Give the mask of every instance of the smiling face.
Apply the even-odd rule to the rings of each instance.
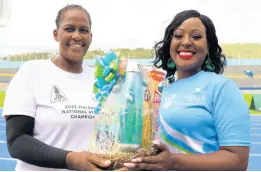
[[[63,14],[63,18],[61,19],[60,24],[58,29],[54,30],[54,38],[59,44],[60,55],[64,58],[68,60],[73,62],[77,62],[82,61],[84,56],[88,50],[92,40],[92,36],[90,22],[88,17],[86,13],[83,11],[79,9],[72,9],[67,11]]]
[[[206,29],[204,25],[199,18],[193,18],[195,17],[185,20],[173,33],[173,39],[171,40],[170,51],[170,55],[173,61],[175,62],[178,73],[183,72],[187,72],[193,74],[197,73],[200,70],[203,63],[208,52],[208,47],[206,33]]]

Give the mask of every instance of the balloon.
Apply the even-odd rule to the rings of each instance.
[[[97,62],[95,65],[95,74],[94,72],[95,77],[103,77],[103,73],[104,67]]]
[[[104,78],[100,77],[96,78],[96,83],[95,84],[99,87],[97,88],[102,88],[103,86],[107,84],[107,83]]]
[[[112,72],[110,73],[105,77],[105,81],[108,83],[109,83],[115,78],[115,74],[113,74]]]
[[[119,63],[117,60],[112,60],[109,66],[112,70],[113,71],[116,73],[118,71]]]
[[[93,89],[94,93],[98,93],[99,89],[96,83],[93,85]]]
[[[103,76],[107,76],[111,71],[112,70],[108,67],[104,67],[103,74]]]

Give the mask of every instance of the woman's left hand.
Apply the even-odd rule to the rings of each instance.
[[[174,163],[172,157],[172,155],[166,145],[158,141],[153,141],[154,145],[159,149],[159,153],[158,154],[154,156],[150,156],[136,157],[136,158],[131,160],[131,162],[128,162],[124,163],[124,166],[128,168],[130,170],[154,170],[158,171],[165,170],[163,171],[170,170],[174,170]]]

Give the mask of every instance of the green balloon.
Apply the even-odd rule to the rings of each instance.
[[[118,65],[119,67],[118,60],[114,60],[112,61],[111,62],[109,66],[113,71],[115,74],[118,70]]]
[[[115,75],[115,73],[114,75],[111,71],[105,78],[105,81],[108,83],[112,81],[114,79]]]
[[[96,82],[93,86],[93,90],[95,94],[99,92],[99,88],[97,87]]]
[[[94,66],[96,66],[94,75],[96,76],[94,77],[103,77],[103,73],[104,67],[98,64],[96,65]]]

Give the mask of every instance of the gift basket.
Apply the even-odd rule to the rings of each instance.
[[[108,170],[118,169],[122,167],[123,163],[133,158],[136,153],[141,150],[147,150],[148,155],[155,153],[156,149],[152,145],[152,141],[155,137],[158,125],[158,109],[162,88],[164,84],[165,74],[164,72],[138,64],[136,60],[127,59],[119,56],[113,52],[108,52],[105,56],[95,57],[95,74],[96,80],[93,87],[93,90],[96,96],[95,97],[98,102],[95,112],[96,116],[95,121],[95,125],[92,138],[89,145],[89,151],[99,156],[112,161],[112,164]]]

